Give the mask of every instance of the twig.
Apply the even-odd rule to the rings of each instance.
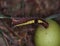
[[[9,32],[15,35],[19,38],[21,38],[18,34],[13,31],[13,29],[12,29],[7,25],[5,21],[1,20],[4,25],[8,30]]]

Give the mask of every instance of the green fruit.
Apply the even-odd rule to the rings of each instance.
[[[46,21],[50,24],[49,25],[47,29],[42,26],[39,26],[36,31],[34,39],[35,43],[36,46],[60,46],[59,43],[59,39],[60,41],[59,36],[60,32],[59,29],[60,31],[59,26],[54,20],[48,20]]]

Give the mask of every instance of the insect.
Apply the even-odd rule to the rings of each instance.
[[[25,21],[23,22],[20,21],[20,23],[18,23],[18,20],[15,21],[19,24],[16,24],[14,27],[24,26],[25,25],[33,24],[36,23],[34,24],[38,23],[39,24],[44,23],[49,24],[45,21],[48,19],[52,19],[57,18],[60,16],[60,14],[54,14],[56,15],[52,15],[43,19],[44,18],[36,17],[27,17]],[[26,18],[22,19],[23,20]],[[13,19],[13,21],[14,21],[14,20]]]

